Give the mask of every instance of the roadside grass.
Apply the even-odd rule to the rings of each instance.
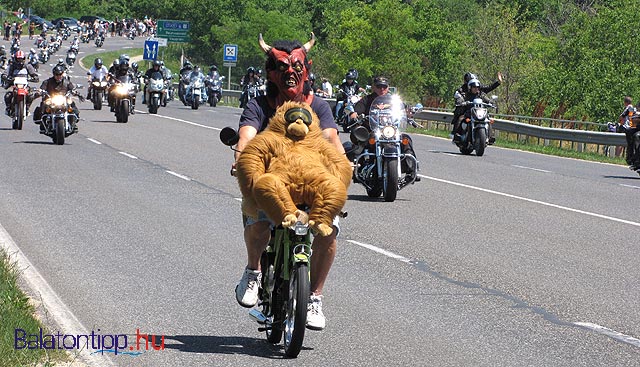
[[[62,350],[32,349],[16,349],[16,342],[19,346],[24,345],[20,340],[16,341],[16,329],[21,329],[25,331],[26,335],[39,334],[41,328],[47,330],[35,316],[35,309],[28,297],[17,287],[18,270],[16,265],[5,251],[0,248],[0,365],[7,366],[25,366],[29,365],[52,366],[59,362],[63,362],[69,358]]]
[[[104,66],[110,68],[114,60],[119,58],[119,56],[123,54],[127,54],[131,58],[143,55],[143,48],[132,48],[130,49],[124,49],[113,51],[103,52],[99,52],[91,54],[88,54],[81,58],[80,61],[81,65],[87,69],[89,69],[93,64],[94,59],[98,57],[102,58]],[[141,62],[138,62],[139,66],[139,70],[147,70]]]
[[[552,145],[541,145],[531,142],[537,138],[518,140],[511,134],[498,134],[495,144],[494,145],[500,147],[511,149],[515,149],[543,154],[585,160],[622,165],[626,165],[624,157],[611,157],[592,151],[586,151],[580,152],[569,147],[563,147]],[[449,139],[450,130],[436,129],[408,128],[406,132],[435,136]]]

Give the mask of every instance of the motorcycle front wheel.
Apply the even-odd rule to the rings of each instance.
[[[199,106],[200,102],[200,96],[198,95],[193,95],[192,99],[192,103],[191,108],[197,110]]]
[[[307,314],[307,309],[310,291],[309,276],[308,267],[306,263],[297,263],[291,271],[289,286],[289,296],[287,302],[284,336],[285,356],[292,358],[296,358],[301,349],[305,334]]]
[[[390,159],[386,159],[384,163],[384,169],[386,174],[384,178],[383,185],[383,194],[385,202],[392,202],[396,199],[398,188],[398,161],[395,157]]]
[[[59,145],[64,145],[65,139],[65,123],[64,119],[60,118],[59,118],[54,122],[55,128],[55,129],[53,137],[52,137],[54,144]]]
[[[476,156],[483,156],[485,150],[487,138],[486,134],[486,130],[482,128],[481,128],[477,130],[475,135],[476,139],[474,143],[474,148],[476,152]]]
[[[101,93],[98,91],[94,91],[96,90],[92,91],[93,106],[94,110],[101,110],[102,108],[102,100]]]
[[[152,114],[157,114],[158,109],[159,105],[159,98],[157,95],[153,95],[155,96],[152,96],[150,101],[149,102],[149,113]]]
[[[13,122],[13,129],[20,130],[22,130],[22,128],[26,112],[26,109],[24,100],[20,100],[15,106],[16,106],[15,115]]]

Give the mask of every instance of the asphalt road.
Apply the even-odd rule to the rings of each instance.
[[[68,138],[63,146],[55,146],[29,122],[22,131],[11,131],[9,117],[0,117],[0,223],[84,329],[103,335],[127,334],[132,341],[137,331],[165,336],[165,350],[132,355],[92,355],[90,363],[141,366],[373,366],[515,366],[640,366],[640,300],[637,240],[640,230],[637,212],[640,178],[625,167],[572,160],[489,147],[483,157],[463,156],[446,140],[422,136],[413,137],[421,167],[422,181],[401,191],[393,204],[367,198],[363,186],[351,185],[336,260],[325,288],[324,309],[328,326],[323,332],[307,332],[302,352],[296,360],[284,360],[281,347],[268,344],[246,311],[236,303],[233,291],[245,264],[238,187],[229,173],[233,153],[218,141],[219,129],[237,124],[241,110],[230,107],[201,107],[197,112],[174,101],[155,116],[147,114],[142,104],[127,124],[117,123],[108,109],[93,111],[89,102],[80,105],[79,133]],[[93,52],[94,46],[81,45],[81,51]],[[118,46],[106,39],[106,48]],[[59,330],[71,334],[82,330]]]

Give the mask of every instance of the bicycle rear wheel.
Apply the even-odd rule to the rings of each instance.
[[[286,305],[286,316],[284,324],[284,332],[285,356],[292,358],[296,358],[301,349],[304,337],[306,327],[307,309],[310,291],[309,272],[307,263],[296,263],[292,269],[289,284],[289,295]]]

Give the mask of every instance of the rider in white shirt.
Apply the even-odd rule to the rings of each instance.
[[[87,93],[87,99],[89,99],[91,95],[92,80],[95,78],[96,80],[108,79],[108,69],[104,66],[101,58],[96,58],[94,61],[94,64],[90,69],[88,73],[89,75],[89,85]]]

